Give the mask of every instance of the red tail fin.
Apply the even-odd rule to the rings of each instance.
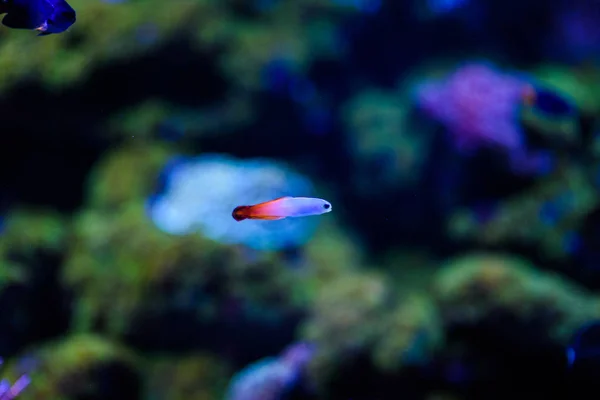
[[[241,221],[247,219],[248,217],[249,206],[239,206],[234,209],[232,213],[232,217],[237,221]]]

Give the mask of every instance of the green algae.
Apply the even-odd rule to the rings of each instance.
[[[185,400],[189,399],[202,400],[210,400],[223,398],[231,371],[221,358],[201,353],[177,357],[173,356],[152,357],[147,361],[145,386],[146,400]]]
[[[566,281],[557,274],[539,270],[530,262],[518,256],[489,253],[474,253],[449,260],[443,265],[433,284],[433,295],[441,310],[442,319],[445,324],[481,322],[494,311],[503,310],[527,323],[534,324],[539,323],[538,315],[552,315],[551,319],[542,319],[547,326],[542,327],[550,339],[558,343],[566,343],[576,329],[587,322],[598,318],[600,311],[598,298],[576,284]]]
[[[121,345],[113,343],[95,335],[74,335],[67,338],[47,343],[31,348],[27,355],[33,361],[34,367],[29,374],[31,378],[31,384],[18,398],[26,400],[32,399],[41,400],[73,400],[83,395],[97,392],[100,382],[95,373],[98,368],[102,368],[110,364],[117,364],[132,372],[135,377],[139,360],[131,351]],[[9,369],[15,378],[20,374],[20,361],[10,363]]]

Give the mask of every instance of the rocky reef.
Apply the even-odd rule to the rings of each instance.
[[[422,2],[294,0],[71,1],[79,19],[67,33],[37,39],[28,32],[0,29],[0,100],[4,111],[0,163],[0,349],[3,362],[0,399],[120,400],[470,399],[574,397],[573,388],[589,388],[566,368],[565,349],[577,329],[600,318],[600,229],[599,183],[600,73],[597,44],[573,34],[572,19],[580,20],[590,38],[597,32],[588,4],[572,3],[573,13],[536,2]],[[235,206],[267,201],[282,196],[315,196],[331,201],[335,211],[323,216],[275,221],[234,221],[230,214]],[[571,48],[553,52],[561,38],[550,38],[548,26],[560,27]],[[531,14],[546,22],[532,30]]]

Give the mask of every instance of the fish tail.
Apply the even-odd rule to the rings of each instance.
[[[250,206],[239,206],[234,209],[232,213],[232,217],[237,221],[241,221],[247,219],[249,216]]]

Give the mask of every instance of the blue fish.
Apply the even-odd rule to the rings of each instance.
[[[23,29],[34,30],[39,32],[38,36],[43,36],[55,33],[60,33],[66,30],[76,22],[76,12],[65,0],[0,0],[0,14],[7,13],[3,19],[2,24],[13,29]]]
[[[538,86],[531,85],[526,89],[523,97],[526,104],[545,115],[553,117],[572,117],[576,112],[576,108],[572,101],[555,91]]]

